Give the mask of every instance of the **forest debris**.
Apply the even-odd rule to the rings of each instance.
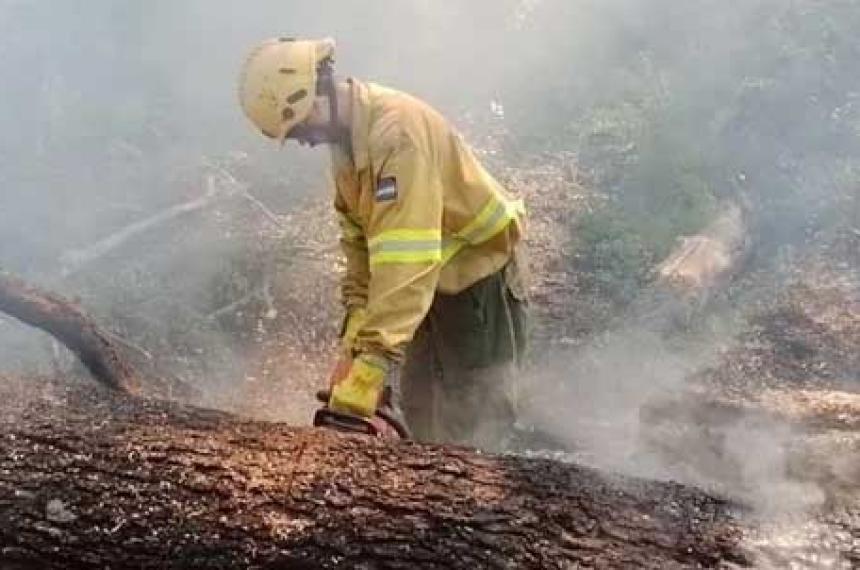
[[[63,253],[60,258],[62,268],[61,272],[63,276],[68,276],[78,271],[84,266],[99,259],[122,246],[133,238],[161,225],[209,206],[213,202],[219,197],[213,178],[211,176],[208,180],[207,192],[196,199],[178,204],[129,225],[84,248],[69,250]]]
[[[746,236],[747,232],[742,208],[731,201],[725,205],[719,216],[699,234],[679,238],[679,244],[656,269],[658,283],[684,296],[698,296],[724,283],[739,269],[749,250],[749,241]]]
[[[77,355],[96,380],[111,389],[136,393],[140,387],[135,371],[122,355],[111,334],[105,332],[75,303],[37,288],[9,275],[0,273],[0,311],[52,335]]]

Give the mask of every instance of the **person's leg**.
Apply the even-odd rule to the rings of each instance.
[[[439,389],[436,399],[440,413],[439,436],[445,440],[470,444],[489,449],[502,447],[516,420],[518,366],[524,351],[526,319],[524,301],[513,294],[504,270],[483,280],[457,295],[437,295],[430,315],[432,344],[440,370]]]
[[[407,350],[404,362],[399,372],[399,397],[400,405],[413,438],[424,442],[439,441],[438,426],[438,365],[432,341],[431,324],[425,319]]]

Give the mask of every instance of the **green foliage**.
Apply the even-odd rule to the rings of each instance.
[[[707,179],[700,161],[670,144],[665,144],[661,141],[653,141],[643,149],[638,162],[624,179],[619,196],[620,214],[640,237],[646,248],[658,257],[666,256],[678,236],[698,232],[709,222],[716,208],[716,198]]]
[[[619,212],[617,208],[607,204],[597,208],[584,216],[574,228],[574,236],[578,254],[578,268],[584,284],[593,292],[617,302],[626,302],[632,299],[646,277],[650,261],[650,256],[639,235]]]
[[[701,230],[711,218],[717,206],[717,198],[707,177],[712,167],[685,137],[677,122],[666,120],[671,115],[657,98],[643,98],[635,104],[625,101],[616,106],[602,105],[580,125],[582,157],[590,165],[595,185],[611,199],[586,216],[582,223],[573,229],[578,254],[577,267],[596,292],[618,302],[628,302],[647,279],[651,267],[669,253],[679,235],[692,234]]]
[[[707,224],[721,199],[736,198],[752,208],[753,237],[764,258],[775,258],[778,251],[856,219],[857,173],[860,166],[860,77],[855,70],[860,54],[860,7],[855,1],[759,0],[729,5],[715,0],[635,2],[631,0],[570,2],[545,1],[535,13],[535,30],[542,36],[530,44],[541,86],[514,81],[505,96],[523,109],[511,117],[515,130],[531,151],[564,148],[577,152],[583,169],[591,175],[591,186],[611,200],[573,232],[579,246],[574,264],[595,269],[600,290],[626,291],[639,279],[645,258],[656,262],[669,251],[678,236],[698,232]],[[575,33],[563,33],[585,15],[589,25]],[[551,36],[554,49],[547,50],[541,40]],[[617,286],[609,286],[608,278],[618,279]]]
[[[602,205],[585,216],[581,222],[572,229],[577,247],[577,265],[579,270],[588,275],[587,279],[596,291],[618,301],[625,302],[631,299],[647,279],[651,267],[667,255],[680,235],[696,233],[711,219],[716,205],[716,200],[707,183],[697,174],[698,170],[680,159],[677,164],[671,164],[665,169],[648,168],[655,162],[645,160],[642,167],[634,170],[628,183],[650,189],[647,194],[621,194],[617,199]]]

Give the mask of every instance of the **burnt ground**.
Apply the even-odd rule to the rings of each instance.
[[[767,568],[852,568],[860,566],[860,235],[846,230],[824,244],[810,245],[786,262],[742,275],[717,299],[703,306],[668,311],[672,316],[656,323],[633,314],[616,332],[595,343],[574,348],[534,385],[529,418],[545,435],[543,442],[566,449],[557,457],[657,478],[683,481],[750,505],[745,542],[755,564]]]
[[[823,246],[814,246],[791,267],[785,284],[751,311],[747,326],[735,343],[722,354],[718,364],[698,374],[678,402],[698,402],[687,409],[704,410],[704,416],[694,413],[691,419],[718,453],[720,445],[713,442],[731,426],[738,437],[757,438],[774,456],[768,472],[744,476],[736,485],[745,495],[757,498],[765,512],[785,514],[783,522],[778,515],[759,532],[750,534],[750,542],[759,548],[763,561],[774,566],[815,567],[860,567],[860,270],[860,236],[850,229]],[[751,428],[738,430],[739,425]]]

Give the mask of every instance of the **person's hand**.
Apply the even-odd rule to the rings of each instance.
[[[386,374],[388,370],[388,362],[385,358],[369,354],[360,354],[352,361],[349,371],[345,377],[332,386],[328,405],[330,409],[342,413],[356,415],[367,418],[373,418],[382,397]]]

